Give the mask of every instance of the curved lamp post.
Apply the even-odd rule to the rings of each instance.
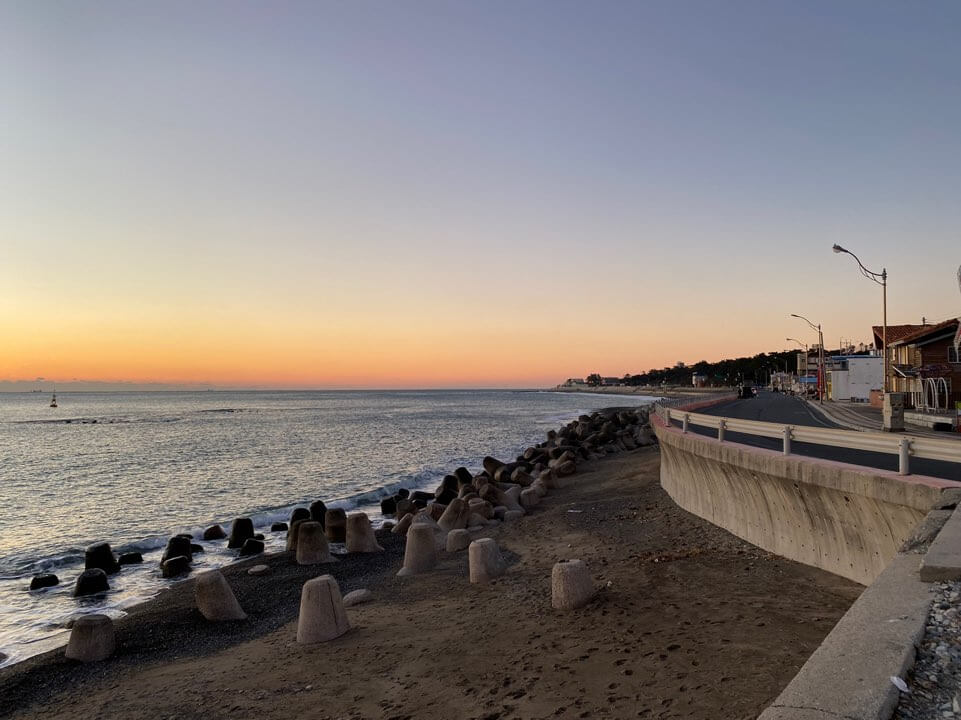
[[[887,324],[886,301],[886,289],[887,273],[885,268],[879,273],[868,270],[854,253],[835,243],[832,248],[833,252],[838,254],[843,253],[851,255],[857,263],[862,274],[867,278],[882,286],[883,304],[883,312],[882,343],[884,347],[883,352],[884,392],[889,393],[888,364],[888,349],[886,337]],[[961,269],[959,269],[959,282],[961,282]]]
[[[824,386],[824,374],[823,337],[820,324],[815,325],[805,317],[797,314],[792,313],[791,316],[805,321],[812,329],[817,331],[819,340],[818,365],[818,388],[819,402],[823,404]]]
[[[799,345],[799,347],[803,348],[805,352],[805,368],[807,367],[808,357],[809,352],[807,343],[803,343],[799,340],[794,338],[786,338],[786,341],[790,341],[794,342]]]

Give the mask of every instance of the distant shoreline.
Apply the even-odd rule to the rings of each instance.
[[[612,386],[580,387],[569,387],[557,386],[550,391],[554,392],[613,395],[637,395],[668,398],[676,398],[708,396],[730,392],[730,388],[681,388],[677,387],[661,388],[638,386]]]

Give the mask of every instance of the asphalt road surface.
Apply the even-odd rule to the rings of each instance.
[[[784,424],[813,426],[844,429],[819,415],[800,399],[787,395],[762,390],[754,399],[734,400],[696,411],[704,414]],[[831,447],[793,441],[791,453],[893,471],[898,471],[898,455]],[[953,480],[961,482],[961,464],[913,458],[909,459],[911,473]],[[775,450],[782,450],[782,440],[753,436],[728,431],[725,436],[729,441]],[[715,438],[717,430],[690,425],[688,430]]]

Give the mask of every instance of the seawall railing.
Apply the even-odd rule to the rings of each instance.
[[[856,431],[746,420],[692,412],[736,397],[732,395],[713,398],[699,402],[688,399],[660,401],[654,405],[657,415],[669,426],[675,421],[680,423],[682,431],[686,433],[692,425],[716,430],[718,440],[724,442],[728,432],[781,440],[783,455],[792,455],[792,442],[796,442],[896,455],[899,459],[899,471],[901,475],[909,475],[911,457],[961,464],[961,441],[891,433]]]

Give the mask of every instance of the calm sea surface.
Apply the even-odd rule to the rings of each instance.
[[[380,520],[379,499],[401,487],[434,489],[440,477],[460,465],[477,470],[484,455],[511,457],[553,428],[586,411],[614,405],[646,404],[654,398],[511,391],[408,391],[400,392],[252,392],[58,393],[59,408],[49,408],[49,394],[0,394],[0,650],[7,665],[66,641],[65,621],[81,612],[103,612],[115,616],[175,581],[159,578],[159,552],[171,534],[191,531],[197,538],[204,526],[247,514],[267,537],[268,550],[282,549],[285,533],[269,533],[269,523],[287,519],[292,508],[321,498],[329,505],[367,510],[375,522]],[[73,599],[72,585],[83,566],[83,547],[98,540],[109,541],[116,552],[143,551],[145,564],[127,567],[110,578],[111,592],[97,598]],[[237,558],[222,542],[202,543],[208,551],[195,557],[197,570],[220,566]],[[27,590],[32,575],[52,571],[60,577],[61,586],[34,592]]]

